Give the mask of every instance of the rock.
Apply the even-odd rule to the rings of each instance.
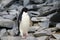
[[[1,15],[0,18],[0,19],[4,19]]]
[[[14,0],[8,0],[10,1],[6,0],[2,0],[1,5],[2,3],[4,7],[5,6]],[[7,1],[7,2],[6,3],[6,1]]]
[[[30,36],[25,39],[27,40],[38,40],[34,37]]]
[[[9,7],[9,11],[10,10],[16,9],[14,10],[18,9],[19,6],[20,5],[15,2],[14,4]]]
[[[31,9],[33,9],[33,5],[30,5],[26,6],[26,8]]]
[[[44,30],[47,30],[53,32],[57,30],[55,27],[53,28],[48,28]]]
[[[40,21],[36,19],[38,18],[35,17],[32,17],[31,20],[34,21]]]
[[[21,12],[21,11],[23,7],[23,6],[20,5],[17,9]]]
[[[13,29],[9,30],[8,31],[8,32],[10,36],[14,36],[18,34],[18,30],[17,27],[13,27]]]
[[[14,24],[14,21],[7,19],[0,19],[0,27],[3,27],[12,28]]]
[[[58,23],[57,25],[56,23],[56,28],[59,29],[60,29],[60,23]]]
[[[60,34],[51,34],[58,40],[60,40]]]
[[[40,30],[42,31],[38,31],[33,34],[35,37],[46,36],[51,35],[53,33],[49,30]]]
[[[44,7],[45,6],[41,7],[42,8],[38,10],[41,14],[42,16],[45,12],[46,13],[50,11],[52,7],[48,6]]]
[[[36,17],[40,15],[41,14],[37,11],[30,11],[27,13],[29,13],[31,17]]]
[[[49,22],[47,21],[43,21],[45,22],[40,22],[37,24],[41,26],[39,27],[49,28]]]
[[[49,40],[58,40],[56,39],[50,38]]]
[[[3,18],[13,20],[16,16],[17,15],[3,15]]]
[[[34,27],[35,26],[39,26],[38,23],[40,22],[33,22]]]
[[[15,9],[11,9],[13,10],[9,10],[9,14],[12,15],[13,15],[20,14],[18,13],[20,12]]]
[[[51,17],[57,13],[56,11],[55,13],[48,15],[47,16],[48,19],[50,20]]]
[[[31,0],[35,3],[43,3],[43,0]]]
[[[40,28],[38,27],[40,26],[33,26],[29,28],[29,33],[33,33]]]
[[[5,11],[1,12],[0,13],[1,16],[6,15],[7,15],[9,14]]]
[[[40,36],[42,37],[37,37],[38,40],[48,40],[48,36]]]
[[[5,37],[1,37],[1,40],[21,40],[21,38],[19,37],[7,36],[3,36]]]
[[[14,31],[12,30],[8,30],[9,35],[13,36],[16,35]]]
[[[6,30],[7,29],[1,29],[0,33],[0,37],[5,36],[9,35],[8,34]]]
[[[49,19],[46,18],[48,17],[32,17],[31,20],[34,21],[43,21],[41,22],[47,21],[48,23]]]
[[[27,3],[28,5],[30,0],[24,0],[23,3],[24,6],[27,6]]]
[[[5,36],[0,38],[2,39],[0,40],[38,40],[34,37],[32,37],[30,36],[25,39],[22,38],[17,36],[16,37],[12,36]]]

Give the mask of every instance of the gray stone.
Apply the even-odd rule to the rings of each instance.
[[[13,36],[16,35],[14,31],[12,30],[8,30],[9,35]]]
[[[49,40],[58,40],[56,39],[50,38]]]
[[[33,2],[38,3],[43,3],[43,0],[32,0]]]
[[[9,30],[7,30],[10,36],[13,36],[18,34],[18,30],[17,27],[13,27],[13,29]]]
[[[49,30],[41,30],[34,33],[35,38],[36,37],[43,36],[47,36],[52,34],[53,33]]]
[[[47,17],[32,17],[31,20],[34,21],[44,21],[42,22],[47,21],[48,23],[49,19],[48,21]]]
[[[54,28],[48,28],[44,30],[47,30],[53,32],[57,30],[55,26]]]
[[[5,37],[1,37],[1,40],[21,40],[21,38],[19,37],[7,36],[3,36]]]
[[[30,0],[23,0],[23,3],[24,7],[28,5],[26,4],[28,4]]]
[[[48,38],[48,36],[40,36],[42,37],[37,37],[38,40],[47,40]]]
[[[0,38],[2,39],[0,40],[38,40],[34,37],[32,37],[30,36],[25,39],[22,38],[17,36],[16,37],[12,36],[5,36]]]
[[[1,16],[6,15],[7,15],[9,14],[5,11],[1,12],[0,13]]]
[[[29,28],[29,32],[31,33],[34,32],[39,29],[39,26],[33,26]]]
[[[3,15],[3,18],[13,20],[16,16],[17,15]]]
[[[12,28],[14,24],[14,21],[7,19],[0,19],[0,26],[5,27]]]
[[[38,23],[39,26],[40,24],[40,27],[49,28],[49,21],[46,21]]]
[[[59,29],[60,29],[60,23],[58,23],[57,25],[56,23],[56,28]]]
[[[34,21],[40,21],[36,19],[38,18],[35,17],[32,17],[31,20]]]
[[[10,11],[9,9],[9,14],[12,15],[20,14],[18,13],[20,12],[15,10],[17,9],[11,9]]]
[[[20,5],[17,9],[19,10],[20,13],[21,11],[23,7],[23,6]]]
[[[12,5],[8,8],[12,10],[14,9],[17,9],[18,7],[18,3],[17,5],[16,3]]]
[[[26,8],[31,9],[33,9],[33,5],[30,5],[26,6]]]
[[[10,1],[6,0],[2,0],[1,3],[3,6],[4,7],[5,6],[12,1],[14,0],[8,0]],[[6,1],[7,1],[7,2],[6,3]]]
[[[58,40],[60,40],[60,34],[51,34]]]
[[[27,40],[38,40],[34,37],[30,36],[25,39]]]
[[[57,13],[57,12],[54,13],[49,15],[46,17],[50,20],[51,17]]]
[[[0,19],[4,19],[1,15],[0,18]]]
[[[31,17],[36,17],[40,15],[41,14],[37,11],[30,11],[27,13],[29,13]]]
[[[1,29],[0,33],[0,37],[5,36],[9,35],[8,34],[6,30],[7,29]]]
[[[55,8],[50,6],[45,6],[47,7],[42,6],[44,7],[40,7],[42,8],[37,11],[39,11],[41,15],[46,14],[52,11],[53,10],[55,10]],[[44,9],[44,10],[43,11],[43,9]]]

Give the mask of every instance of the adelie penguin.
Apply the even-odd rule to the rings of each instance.
[[[30,16],[28,14],[28,9],[27,8],[23,8],[20,14],[19,15],[18,21],[19,23],[18,22],[19,26],[18,24],[19,28],[20,34],[22,38],[26,38],[28,36],[28,32],[30,25],[31,27],[31,23]]]

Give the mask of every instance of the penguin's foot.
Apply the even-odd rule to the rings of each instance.
[[[25,32],[22,37],[22,38],[26,39],[28,36],[27,32],[26,34]]]

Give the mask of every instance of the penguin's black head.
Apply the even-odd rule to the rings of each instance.
[[[27,12],[28,10],[25,6],[22,10],[23,12]]]

